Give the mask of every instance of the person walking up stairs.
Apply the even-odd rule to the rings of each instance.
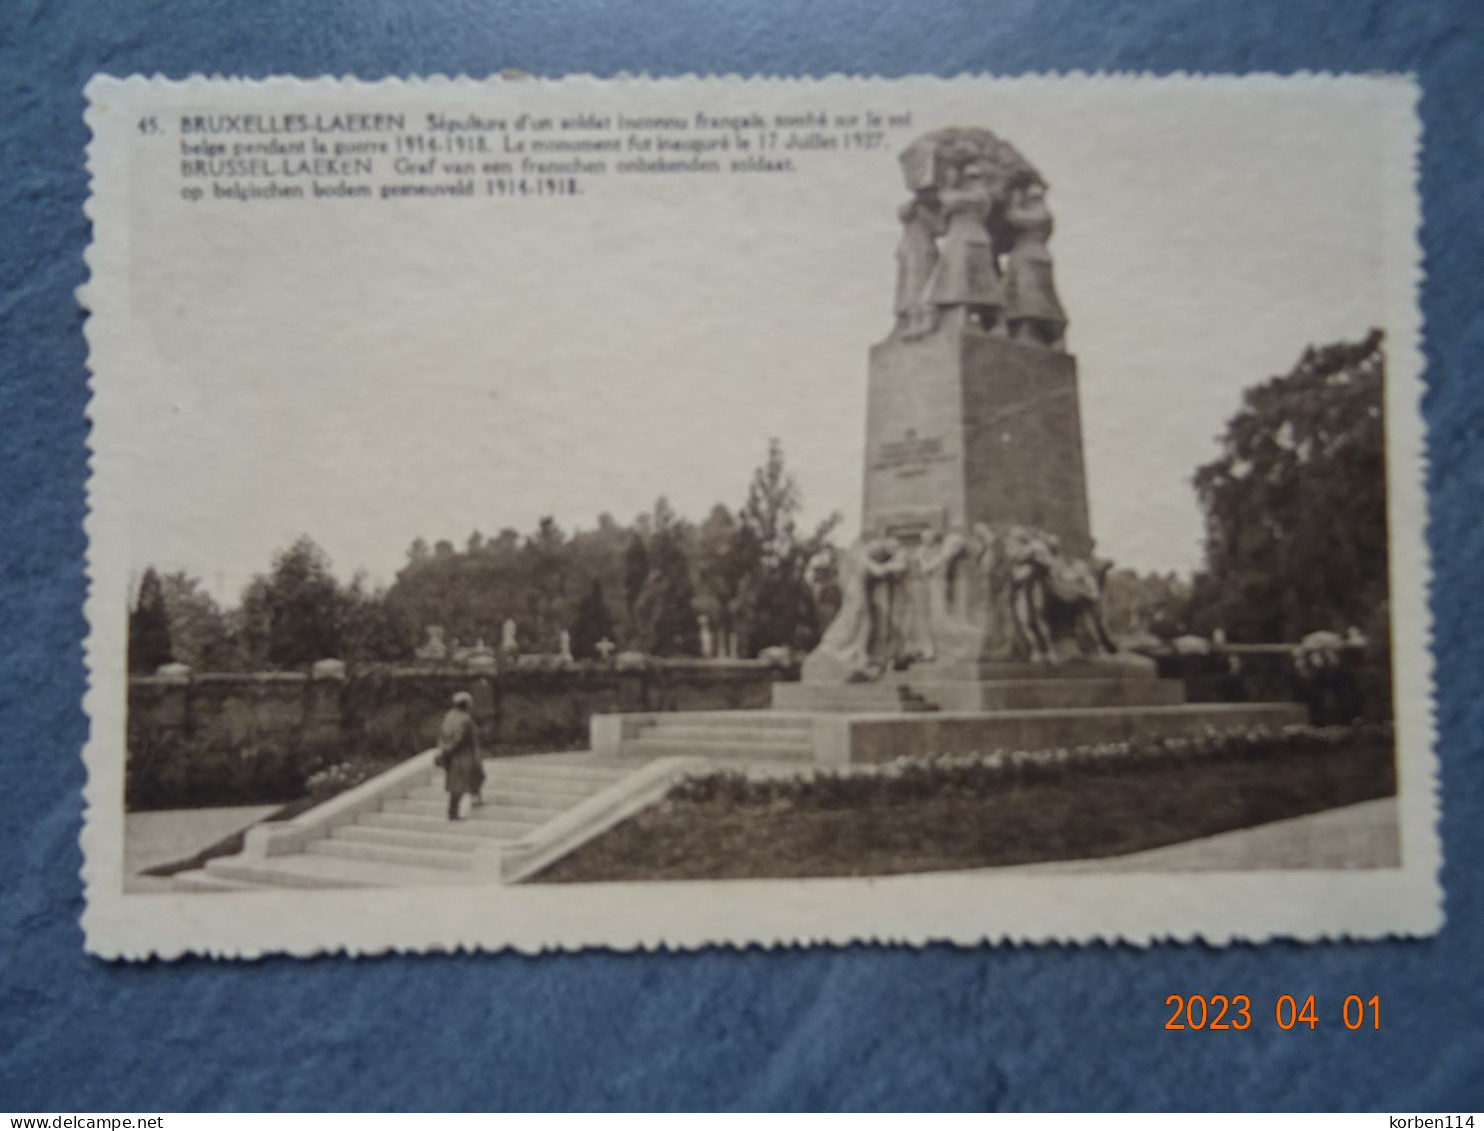
[[[436,764],[445,771],[445,784],[448,794],[448,820],[460,821],[460,803],[464,794],[471,794],[475,808],[483,804],[482,789],[485,778],[479,744],[478,728],[471,715],[473,700],[469,693],[460,691],[453,696],[452,705],[441,723]]]

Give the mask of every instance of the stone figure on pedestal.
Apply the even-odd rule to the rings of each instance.
[[[440,625],[430,625],[426,627],[427,640],[415,650],[415,656],[420,660],[434,662],[446,660],[450,654],[450,649],[444,638],[444,627]]]
[[[1015,340],[1062,350],[1067,319],[1054,289],[1051,258],[1047,245],[1053,229],[1053,219],[1046,205],[1044,186],[1032,183],[1013,189],[1004,211],[1005,224],[1013,231],[1013,241],[1006,257],[1006,303],[1005,316],[1010,335]]]
[[[876,679],[900,660],[905,599],[901,583],[910,568],[902,546],[894,539],[861,539],[841,554],[837,564],[841,601],[839,611],[809,659],[817,669],[829,672],[829,679],[852,682]]]
[[[917,631],[918,637],[926,643],[922,658],[929,660],[942,656],[962,657],[969,652],[977,652],[982,633],[971,621],[970,594],[975,581],[971,575],[976,563],[968,537],[955,529],[942,533],[929,529],[924,534],[914,556],[917,573],[920,579],[922,622]]]
[[[946,227],[934,193],[928,189],[903,205],[897,211],[904,230],[897,249],[898,272],[895,305],[898,332],[908,337],[929,333],[936,327],[937,308],[927,299],[928,285],[939,257],[936,239],[945,233]]]
[[[1005,298],[999,269],[987,223],[996,204],[985,169],[976,162],[962,167],[948,165],[944,185],[938,194],[946,227],[941,248],[926,290],[927,301],[939,311],[940,322],[948,311],[960,311],[981,329],[992,330],[999,326]]]
[[[898,272],[894,307],[897,334],[908,339],[930,335],[942,322],[966,322],[991,333],[1008,333],[1018,341],[1063,350],[1067,320],[1054,290],[1048,243],[1053,227],[1042,177],[1014,148],[983,129],[949,128],[923,136],[899,157],[906,185],[915,195],[897,211],[904,229],[897,250]]]

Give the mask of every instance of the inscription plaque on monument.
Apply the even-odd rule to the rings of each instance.
[[[889,518],[907,509],[945,509],[950,525],[1018,523],[1055,533],[1068,553],[1086,557],[1092,549],[1082,448],[1075,360],[1071,356],[966,328],[943,328],[926,338],[906,339],[895,336],[871,349],[862,530],[879,535],[891,534]]]

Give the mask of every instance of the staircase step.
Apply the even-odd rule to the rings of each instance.
[[[575,801],[546,804],[542,798],[535,805],[528,802],[519,803],[510,799],[514,796],[529,798],[529,794],[511,795],[485,789],[485,806],[471,809],[466,800],[464,811],[466,818],[475,822],[529,821],[535,823],[543,823],[557,814],[571,808]],[[447,818],[447,803],[445,799],[431,800],[399,799],[384,803],[382,812],[429,817]]]
[[[469,870],[473,864],[473,854],[467,851],[455,852],[366,843],[330,838],[310,842],[306,847],[306,852],[311,855],[330,856],[358,860],[377,861],[406,866],[455,870]]]
[[[795,731],[760,727],[755,728],[739,726],[729,727],[697,727],[669,726],[661,728],[646,727],[636,736],[641,742],[652,738],[660,741],[745,744],[755,742],[769,745],[797,746],[807,748],[812,747],[812,728]]]
[[[650,716],[646,725],[654,729],[693,728],[699,727],[728,729],[740,726],[781,731],[808,731],[812,724],[807,715],[795,715],[760,709],[722,712],[680,712]]]
[[[177,873],[170,878],[175,890],[197,892],[217,892],[251,890],[258,888],[257,884],[235,880],[212,874],[204,868]]]
[[[518,839],[544,822],[535,820],[509,820],[484,818],[482,810],[476,819],[455,822],[447,820],[446,815],[432,816],[386,811],[362,814],[355,827],[367,827],[427,832],[470,839],[501,840]]]
[[[599,789],[578,787],[570,785],[554,787],[545,782],[510,781],[503,779],[487,780],[483,788],[483,795],[488,803],[497,795],[511,796],[542,797],[552,805],[570,806],[593,795]],[[406,799],[420,801],[442,801],[446,808],[448,792],[441,786],[416,787],[406,795]]]
[[[335,827],[330,838],[360,843],[379,844],[393,847],[424,848],[454,852],[473,852],[480,848],[482,843],[497,843],[499,838],[480,838],[454,835],[442,830],[437,831],[400,829],[370,825],[353,824]],[[445,822],[446,825],[460,826],[467,822]]]
[[[671,756],[688,756],[721,760],[735,759],[739,760],[809,762],[813,759],[813,747],[790,744],[772,743],[705,743],[686,740],[675,741],[647,735],[642,738],[624,742],[622,753],[626,757],[657,758]]]
[[[498,785],[524,789],[549,787],[558,790],[582,791],[590,794],[606,788],[626,776],[627,771],[619,768],[599,771],[584,771],[581,776],[560,775],[537,768],[506,769],[501,771],[491,771],[486,767],[486,781]]]
[[[520,758],[516,759],[485,759],[483,764],[487,777],[494,780],[537,778],[566,781],[583,784],[612,782],[622,776],[625,772],[606,766],[550,763],[535,759]]]
[[[271,857],[265,860],[245,860],[239,857],[221,857],[208,861],[206,869],[210,875],[251,884],[255,886],[322,889],[327,888],[393,886],[400,882],[410,884],[425,882],[430,875],[437,875],[429,870],[399,868],[393,865],[335,859],[296,854],[291,856]]]

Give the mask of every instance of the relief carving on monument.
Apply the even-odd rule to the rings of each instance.
[[[896,255],[895,332],[906,340],[926,336],[942,325],[970,325],[989,333],[1056,350],[1064,349],[1066,318],[1055,292],[1048,243],[1053,227],[1042,177],[1014,148],[985,129],[953,127],[926,134],[899,155],[906,188],[914,195],[897,210],[903,229]]]
[[[1103,585],[1111,563],[1065,555],[1056,536],[1026,526],[976,524],[970,529],[926,530],[914,545],[892,536],[862,538],[841,554],[836,569],[842,598],[839,611],[806,664],[805,677],[814,682],[869,682],[891,672],[925,665],[1006,662],[1049,664],[1116,653],[1102,618]]]

